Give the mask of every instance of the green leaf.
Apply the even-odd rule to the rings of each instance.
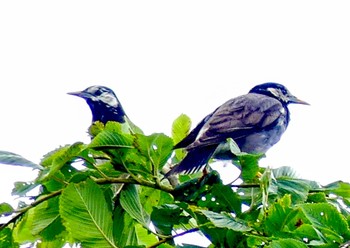
[[[12,230],[9,228],[5,228],[1,230],[0,231],[0,247],[13,248],[18,247],[18,244],[15,244],[12,237]]]
[[[290,178],[297,178],[297,174],[295,170],[292,168],[287,166],[283,166],[275,169],[272,169],[273,174],[275,178],[287,177]]]
[[[299,221],[300,226],[292,232],[294,238],[298,238],[298,236],[300,240],[307,240],[310,242],[314,242],[312,243],[319,242],[320,244],[324,244],[324,237],[321,232],[316,229],[313,225],[309,224],[302,224],[302,220],[300,218],[300,223]]]
[[[346,237],[350,238],[350,231],[347,223],[345,219],[339,212],[335,207],[330,204],[326,203],[319,203],[311,204],[310,203],[299,205],[308,220],[312,225],[321,231],[326,239],[330,242],[338,242],[339,244],[344,241],[342,237]]]
[[[93,141],[89,144],[89,148],[99,149],[108,148],[134,148],[133,145],[133,136],[129,134],[125,134],[113,131],[105,130],[101,132],[92,140]]]
[[[149,228],[150,220],[150,216],[145,212],[141,203],[138,190],[136,186],[128,184],[129,185],[125,185],[123,191],[121,191],[120,196],[120,203],[124,210],[133,218],[146,228]]]
[[[321,192],[316,192],[318,193],[310,193],[308,196],[307,202],[312,203],[316,203],[327,202],[327,197],[325,193]]]
[[[158,242],[157,237],[135,221],[124,209],[117,205],[114,212],[114,223],[113,221],[114,229],[114,236],[117,243],[118,247],[127,247],[141,245],[149,246],[153,244]]]
[[[0,164],[5,164],[17,166],[29,167],[35,169],[39,169],[40,171],[43,167],[26,159],[19,155],[11,152],[4,151],[0,151]]]
[[[83,247],[116,247],[113,237],[113,228],[112,215],[109,206],[103,193],[99,186],[91,180],[86,180],[88,181],[75,184],[73,183],[69,184],[60,197],[60,213],[66,227],[74,239],[82,243]]]
[[[173,143],[171,139],[167,136],[163,134],[158,133],[147,136],[140,134],[136,134],[136,138],[135,145],[137,149],[139,149],[140,153],[151,161],[152,166],[154,171],[160,170],[167,161],[172,153]]]
[[[125,118],[126,122],[126,126],[127,125],[130,132],[133,133],[138,133],[143,134],[143,131],[137,126],[127,117]],[[108,122],[107,123],[108,125]]]
[[[6,216],[12,214],[12,213],[14,210],[10,204],[6,203],[1,203],[0,206],[0,216]]]
[[[62,247],[66,247],[68,246],[64,244],[68,243],[62,238],[57,238],[57,239],[50,241],[41,240],[41,242],[36,244],[36,248],[55,248]]]
[[[77,158],[80,153],[85,149],[85,145],[81,142],[77,142],[69,146],[66,146],[58,150],[45,159],[45,165],[48,166],[50,165],[46,163],[51,162],[49,169],[48,173],[42,176],[41,175],[41,180],[46,180],[53,176],[54,174],[60,170],[67,164]]]
[[[261,154],[243,154],[243,153],[240,155],[238,155],[239,163],[241,166],[241,171],[242,169],[241,176],[244,181],[249,181],[255,179],[259,170],[259,165],[258,163],[259,159],[263,157],[265,155]]]
[[[215,184],[213,187],[212,191],[212,195],[215,199],[215,202],[220,205],[225,207],[225,210],[239,214],[241,213],[241,202],[238,195],[234,192],[230,186],[219,184]]]
[[[135,226],[137,223],[121,206],[117,206],[114,211],[113,227],[114,235],[118,247],[125,247],[129,245],[136,245],[140,242],[137,236]]]
[[[12,191],[12,195],[23,196],[24,196],[30,191],[35,188],[39,185],[38,183],[30,182],[15,182],[15,186]]]
[[[26,212],[24,216],[20,221],[21,222],[17,223],[13,231],[13,237],[15,242],[20,243],[34,242],[34,241],[38,238],[31,233],[34,216],[34,209],[31,209]]]
[[[186,114],[182,114],[174,120],[172,126],[172,137],[175,144],[179,143],[182,140],[186,137],[190,130],[191,126],[191,119]]]
[[[242,153],[239,147],[235,141],[231,138],[228,138],[227,141],[227,143],[229,146],[231,153],[235,155],[243,155],[247,153]]]
[[[342,182],[343,181],[339,181],[332,183],[325,186],[325,192],[329,194],[334,194],[338,196],[340,196],[350,201],[350,183]]]
[[[214,226],[221,228],[226,228],[239,232],[246,232],[251,230],[253,229],[248,226],[241,220],[236,220],[236,219],[226,214],[220,214],[215,212],[204,210],[199,211],[204,214],[211,222]]]
[[[46,237],[43,239],[47,241],[49,240],[52,241],[60,234],[64,231],[64,227],[62,226],[61,219],[59,213],[59,202],[58,204],[59,197],[55,197],[48,200],[40,204],[34,208],[34,217],[32,227],[32,235],[36,235],[40,234],[42,237]]]
[[[173,203],[173,198],[170,194],[160,190],[158,190],[151,188],[146,187],[142,187],[141,189],[140,198],[141,203],[145,211],[150,214],[153,211],[153,207],[165,204]]]
[[[302,217],[297,216],[301,214],[297,210],[292,208],[291,203],[291,195],[286,195],[280,199],[271,206],[268,210],[267,214],[267,218],[264,223],[265,229],[268,234],[280,237],[284,231],[288,231],[292,229],[297,229],[298,223]],[[306,221],[302,221],[303,224]]]
[[[175,144],[179,143],[182,140],[187,136],[190,130],[191,126],[191,120],[187,115],[183,114],[180,115],[180,116],[175,119],[172,125],[172,136],[174,143]],[[178,160],[181,160],[185,155],[185,151],[182,149],[179,149],[175,150],[175,155]]]
[[[307,248],[308,246],[302,242],[294,239],[289,238],[287,239],[281,239],[273,241],[267,246],[265,247],[272,248],[292,248],[290,247],[297,248]]]
[[[165,205],[154,207],[151,216],[152,222],[160,233],[164,235],[171,235],[174,225],[177,225],[184,221],[186,223],[188,223],[188,219],[187,217],[185,221],[185,217],[180,217],[183,211],[179,206],[172,204],[165,204]]]
[[[157,236],[152,233],[141,225],[137,223],[136,223],[135,227],[134,225],[136,235],[139,241],[138,242],[138,247],[148,247],[158,242],[159,241]]]
[[[299,203],[304,203],[307,199],[310,188],[309,184],[303,180],[301,179],[287,179],[279,178],[276,180],[272,180],[271,185],[272,183],[272,187],[276,186],[277,190],[277,194],[281,197],[287,194],[290,194],[291,196],[292,201],[294,204]]]

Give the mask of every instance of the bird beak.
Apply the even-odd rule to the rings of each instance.
[[[80,97],[85,99],[90,98],[91,98],[91,95],[83,91],[78,91],[76,92],[68,92],[67,94]]]
[[[290,96],[289,101],[289,103],[301,104],[306,105],[310,105],[310,104],[304,101],[299,99],[294,96]]]

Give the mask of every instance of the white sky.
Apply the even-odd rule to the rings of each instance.
[[[327,183],[340,179],[350,182],[348,160],[350,133],[348,125],[349,100],[347,87],[350,81],[350,37],[349,33],[350,17],[347,1],[225,1],[4,1],[0,1],[0,72],[1,94],[0,101],[1,129],[0,150],[12,151],[36,162],[47,152],[62,145],[80,141],[89,142],[86,132],[91,120],[90,110],[83,100],[65,93],[80,90],[95,84],[105,85],[114,89],[130,118],[147,133],[162,132],[169,134],[172,122],[182,112],[190,116],[195,124],[225,101],[236,96],[247,93],[254,85],[269,81],[283,83],[296,96],[308,102],[312,106],[294,105],[290,106],[292,120],[287,131],[280,142],[268,152],[263,164],[275,167],[286,165],[293,167],[305,178]],[[14,180],[32,180],[33,174],[29,170],[0,165],[0,177],[1,187],[0,202],[8,201]]]

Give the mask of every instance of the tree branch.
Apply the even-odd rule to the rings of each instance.
[[[18,213],[13,217],[6,223],[0,225],[0,231],[10,224],[15,222],[29,210],[34,207],[45,201],[61,194],[62,192],[62,190],[58,190],[58,191],[53,192],[44,196],[37,200],[33,202],[27,206],[21,209],[16,210],[12,213]]]
[[[174,191],[172,188],[159,184],[152,182],[139,178],[136,180],[133,178],[94,178],[93,180],[98,184],[119,184],[123,183],[128,184],[136,184],[164,191],[164,192],[171,193]],[[63,189],[57,191],[55,191],[49,194],[43,196],[38,199],[27,206],[23,208],[14,211],[13,213],[18,213],[13,217],[7,222],[2,224],[0,224],[0,231],[12,223],[14,223],[26,213],[27,211],[43,202],[59,195],[62,193]]]

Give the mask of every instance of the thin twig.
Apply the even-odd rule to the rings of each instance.
[[[172,239],[177,238],[190,233],[195,232],[201,230],[197,227],[192,229],[191,229],[181,233],[171,236],[167,237],[152,245],[147,248],[155,248],[164,243]]]
[[[27,206],[21,209],[16,210],[12,213],[18,213],[13,217],[6,223],[0,225],[0,231],[10,224],[15,222],[29,210],[34,207],[45,201],[61,194],[62,192],[62,190],[58,190],[44,196],[37,200],[33,202]]]
[[[237,185],[231,184],[230,187],[243,188],[256,188],[260,187],[260,184],[241,184]]]

